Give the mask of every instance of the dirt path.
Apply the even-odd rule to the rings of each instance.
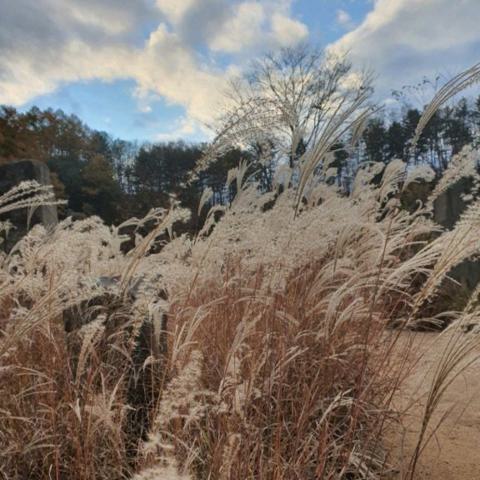
[[[420,460],[415,479],[422,480],[480,480],[480,361],[476,360],[471,366],[454,381],[444,395],[434,416],[432,424],[436,424],[444,414],[448,415],[426,448]],[[395,461],[398,465],[399,473],[394,478],[402,479],[417,440],[426,399],[431,383],[433,367],[438,364],[450,336],[436,333],[411,333],[401,338],[401,343],[411,341],[415,352],[424,353],[415,365],[411,374],[394,401],[394,408],[402,410],[410,406],[399,430],[389,440]],[[480,355],[480,334],[478,334],[478,347],[469,355],[470,360]]]

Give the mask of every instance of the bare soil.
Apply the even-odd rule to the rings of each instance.
[[[478,336],[478,347],[469,356],[469,360],[475,360],[473,364],[455,379],[444,395],[431,423],[433,427],[444,418],[423,452],[414,478],[420,480],[480,480],[480,360],[475,358],[480,356],[480,334],[471,333]],[[393,402],[393,407],[398,411],[405,411],[400,425],[396,427],[387,440],[387,445],[391,452],[391,459],[398,470],[393,479],[406,479],[406,471],[417,441],[422,421],[426,400],[431,384],[434,368],[439,362],[451,335],[435,333],[408,333],[401,336],[399,346],[411,343],[413,351],[417,358],[408,377]]]

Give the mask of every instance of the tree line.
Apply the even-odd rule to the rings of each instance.
[[[208,187],[212,189],[214,203],[224,203],[229,201],[234,192],[224,187],[228,171],[238,165],[241,159],[246,159],[252,164],[263,156],[258,145],[256,154],[250,150],[233,149],[224,153],[199,174],[194,182],[187,181],[209,145],[187,143],[183,141],[143,144],[116,139],[104,132],[93,130],[74,115],[67,115],[63,111],[48,109],[43,111],[35,107],[24,113],[3,105],[0,109],[0,163],[27,158],[45,162],[50,169],[57,197],[69,199],[62,215],[98,215],[108,223],[118,223],[132,216],[142,216],[152,207],[167,207],[173,197],[195,212],[203,190]],[[338,181],[349,182],[359,164],[369,161],[387,163],[394,158],[408,159],[412,163],[428,163],[439,173],[445,169],[452,154],[459,152],[463,146],[473,142],[480,128],[480,96],[475,103],[470,103],[464,98],[453,104],[439,110],[428,125],[413,152],[408,149],[421,113],[417,108],[404,108],[400,116],[390,122],[385,116],[375,116],[369,120],[353,152],[346,152],[341,144],[337,146],[334,165],[339,171]],[[273,168],[262,167],[258,174],[266,190],[272,184]]]
[[[421,113],[417,108],[404,107],[400,116],[392,121],[386,121],[384,117],[377,117],[370,120],[363,134],[364,149],[362,158],[371,161],[387,162],[394,158],[401,158],[413,163],[427,163],[440,173],[446,168],[452,155],[458,153],[466,144],[471,144],[478,135],[480,128],[480,96],[475,102],[469,103],[466,98],[461,98],[456,102],[437,111],[427,125],[415,148],[414,152],[410,151],[410,142],[414,135]]]
[[[225,201],[224,183],[228,170],[236,166],[240,160],[240,152],[235,150],[228,152],[213,167],[206,170],[193,182],[188,182],[188,176],[202,155],[205,145],[184,143],[180,141],[156,144],[131,142],[114,138],[105,132],[95,130],[90,128],[74,115],[68,115],[60,110],[32,108],[26,112],[20,112],[11,107],[1,106],[0,111],[0,164],[22,159],[33,159],[46,163],[50,169],[52,181],[57,197],[67,199],[68,203],[59,213],[64,216],[73,215],[79,216],[98,215],[108,223],[119,223],[133,216],[143,216],[153,207],[168,207],[173,197],[194,212],[204,188],[209,187],[215,192],[217,201]]]

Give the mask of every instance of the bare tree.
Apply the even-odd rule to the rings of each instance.
[[[205,157],[205,162],[234,146],[258,150],[258,145],[268,145],[269,148],[259,150],[270,152],[267,161],[276,160],[289,165],[293,169],[298,169],[299,174],[308,152],[316,150],[316,162],[323,160],[318,158],[318,152],[324,152],[324,148],[318,149],[320,140],[327,146],[327,153],[340,140],[340,136],[350,129],[358,130],[359,124],[370,106],[368,102],[372,92],[372,76],[367,72],[355,72],[346,57],[338,57],[304,46],[283,49],[275,54],[270,54],[253,63],[251,69],[245,74],[231,83],[227,96],[229,107],[216,124],[216,137]]]

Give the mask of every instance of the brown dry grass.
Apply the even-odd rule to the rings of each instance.
[[[402,375],[391,354],[397,335],[383,335],[387,322],[408,308],[410,293],[398,289],[411,274],[398,257],[425,228],[395,211],[379,223],[372,213],[372,198],[352,201],[325,190],[323,206],[311,205],[294,218],[293,196],[285,192],[270,212],[261,214],[250,206],[263,204],[246,191],[225,215],[211,235],[192,243],[180,238],[159,255],[144,256],[155,236],[149,234],[127,258],[120,253],[116,236],[94,220],[60,226],[53,237],[37,227],[3,263],[2,325],[1,468],[7,478],[125,478],[139,471],[138,478],[190,475],[196,478],[376,478],[384,469],[384,453],[380,437],[390,414],[389,403]],[[133,299],[129,293],[129,278],[141,274],[154,279],[146,283],[154,288]],[[123,278],[108,292],[91,281],[107,270]],[[80,307],[76,315],[80,328],[69,333],[64,330],[64,318]],[[168,330],[159,331],[155,313],[166,311]],[[169,289],[169,301],[164,306],[158,304],[160,287]],[[157,268],[166,268],[170,276],[159,281]],[[188,266],[182,244],[189,244]],[[345,217],[345,208],[351,209],[351,217]],[[171,264],[182,258],[175,271]],[[88,245],[92,257],[84,255]],[[292,256],[282,254],[291,247]],[[147,353],[142,357],[139,342]]]

